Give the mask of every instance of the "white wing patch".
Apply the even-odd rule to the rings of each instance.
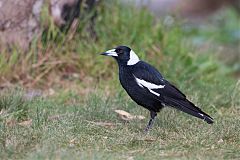
[[[139,62],[139,58],[132,49],[130,52],[130,57],[127,63],[127,65],[133,65]]]
[[[160,94],[152,90],[153,89],[160,89],[165,87],[165,85],[157,85],[146,81],[142,79],[140,79],[134,76],[136,81],[139,86],[143,88],[144,87],[146,87],[149,91],[157,96],[160,96]]]

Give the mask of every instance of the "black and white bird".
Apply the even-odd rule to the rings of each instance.
[[[149,64],[145,62],[140,60],[133,50],[126,46],[119,46],[100,54],[107,56],[111,56],[117,61],[119,69],[119,77],[121,85],[125,89],[128,94],[137,104],[142,106],[150,111],[150,119],[146,128],[145,127],[145,131],[148,131],[152,126],[155,118],[160,110],[165,106],[170,106],[196,117],[202,119],[210,124],[213,123],[213,119],[209,115],[205,113],[191,102],[186,97],[181,91],[169,82],[163,77],[159,71]]]

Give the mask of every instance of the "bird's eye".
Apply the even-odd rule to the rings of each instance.
[[[122,54],[123,52],[123,50],[121,49],[116,49],[115,52],[119,54]]]

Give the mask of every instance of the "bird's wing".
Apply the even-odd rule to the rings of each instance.
[[[133,70],[133,74],[138,85],[147,91],[151,93],[152,97],[153,97],[157,100],[158,100],[167,105],[169,105],[189,114],[202,119],[206,121],[206,122],[210,124],[213,123],[213,119],[207,114],[205,113],[199,108],[193,104],[193,103],[186,99],[186,96],[178,89],[173,85],[163,78],[161,74],[153,67],[145,62],[140,62],[142,63]]]
[[[147,89],[153,94],[157,96],[160,96],[160,94],[162,98],[170,98],[181,99],[185,99],[186,97],[182,92],[173,85],[163,78],[163,76],[152,66],[142,61],[134,67],[137,67],[133,69],[133,74],[135,78],[135,79],[139,86]]]

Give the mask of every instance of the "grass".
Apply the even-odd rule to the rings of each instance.
[[[63,34],[51,24],[49,31],[44,33],[41,39],[34,40],[30,50],[27,54],[20,54],[19,50],[3,51],[0,55],[0,76],[1,88],[5,88],[0,92],[0,159],[135,159],[239,159],[240,137],[240,117],[239,113],[240,99],[240,82],[232,76],[236,70],[233,66],[239,66],[236,60],[229,64],[222,60],[218,55],[213,53],[218,51],[215,47],[203,48],[195,45],[195,39],[203,37],[215,46],[232,43],[237,44],[239,39],[228,37],[221,32],[230,33],[237,28],[236,16],[232,11],[226,14],[227,18],[231,23],[216,28],[209,31],[201,28],[186,30],[181,22],[175,21],[169,25],[162,20],[157,20],[145,9],[138,10],[130,6],[123,6],[117,2],[106,1],[97,6],[98,14],[95,25],[97,39],[93,38],[87,31],[87,20],[83,20],[72,38],[71,34]],[[213,117],[215,121],[214,125],[209,125],[202,121],[178,111],[166,107],[159,115],[153,129],[146,135],[143,131],[149,116],[147,111],[130,100],[119,84],[117,76],[117,66],[113,60],[109,58],[98,56],[101,52],[121,44],[130,45],[143,60],[148,61],[161,71],[166,78],[175,84],[196,104]],[[113,110],[122,109],[134,115],[142,115],[147,117],[143,120],[133,120],[129,122],[123,121]],[[107,125],[101,122],[109,122]],[[228,55],[224,55],[226,60]]]
[[[239,103],[238,95],[232,99],[232,104],[229,108],[221,107],[217,111],[208,106],[200,106],[207,112],[214,117],[215,121],[214,125],[209,125],[201,120],[189,116],[173,109],[166,108],[159,114],[153,129],[147,135],[142,132],[148,120],[149,114],[146,110],[138,106],[134,103],[124,94],[116,94],[110,97],[103,97],[104,94],[98,91],[97,94],[90,94],[86,99],[75,95],[74,93],[68,93],[68,100],[64,102],[58,102],[55,97],[50,97],[46,98],[40,97],[30,100],[26,100],[19,105],[24,106],[27,115],[20,121],[14,121],[20,114],[16,117],[4,116],[1,112],[0,138],[0,158],[3,159],[72,159],[132,159],[169,159],[239,159],[240,130],[239,107],[234,104]],[[116,109],[123,109],[135,115],[143,115],[148,118],[142,120],[135,120],[128,122],[121,120],[114,111]],[[22,107],[18,106],[19,97],[12,99],[4,99],[5,103],[12,103],[11,107],[5,109],[8,114],[19,113]],[[111,126],[105,126],[97,125],[97,122],[110,122]],[[30,119],[32,123],[23,124],[19,122],[29,121]],[[235,91],[237,95],[240,89],[238,85]],[[24,91],[18,92],[19,95],[24,95]],[[191,99],[198,99],[198,97],[190,96]],[[212,104],[209,98],[206,103]],[[16,111],[12,109],[15,105]],[[200,97],[205,95],[197,95]]]

